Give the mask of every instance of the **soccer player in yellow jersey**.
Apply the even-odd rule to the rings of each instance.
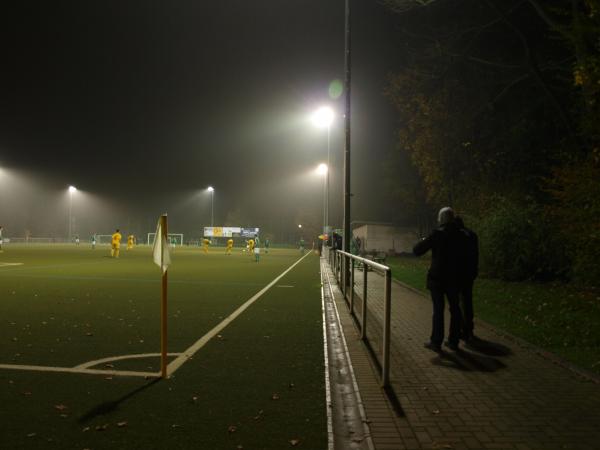
[[[120,233],[118,228],[112,236],[111,249],[111,257],[116,258],[120,257],[119,256],[120,248],[120,244],[122,237],[121,233]]]
[[[128,235],[127,242],[127,250],[129,250],[133,249],[134,243],[134,235]]]
[[[210,240],[205,238],[203,240],[203,251],[206,253],[208,253],[208,249],[210,242]]]
[[[226,250],[226,254],[230,255],[232,253],[233,243],[233,239],[230,238],[229,240],[228,238]]]
[[[248,241],[249,251],[252,256],[254,250],[255,244],[255,243],[254,239],[249,239]]]

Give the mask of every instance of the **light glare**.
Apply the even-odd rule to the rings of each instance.
[[[324,163],[320,163],[316,170],[317,174],[321,175],[325,175],[327,173],[328,169],[328,168],[327,164]]]
[[[77,191],[77,188],[71,185],[68,189],[69,193],[71,193],[71,194]]]
[[[334,113],[332,109],[328,107],[322,107],[315,111],[311,117],[313,124],[318,127],[325,128],[330,126],[333,121],[334,117]]]

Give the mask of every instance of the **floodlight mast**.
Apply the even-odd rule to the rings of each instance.
[[[72,209],[73,195],[77,190],[77,188],[71,185],[70,185],[68,189],[69,195],[69,214],[68,235],[68,242],[71,242],[72,238]]]
[[[317,174],[324,176],[323,179],[323,234],[327,234],[327,186],[326,181],[327,183],[328,168],[327,164],[320,163],[316,170]]]
[[[210,186],[207,189],[209,193],[210,191],[211,197],[211,227],[214,227],[214,188],[211,186]]]
[[[327,170],[330,166],[330,135],[331,125],[333,122],[335,116],[333,111],[330,107],[324,106],[314,112],[311,118],[314,125],[318,127],[327,129]],[[327,234],[329,223],[329,169],[325,173],[325,205],[324,207],[325,211],[324,228],[323,232]]]

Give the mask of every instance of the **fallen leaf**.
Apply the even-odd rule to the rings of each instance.
[[[82,432],[86,432],[90,431],[90,428],[91,427],[87,426],[83,428],[82,431]]]
[[[59,411],[63,411],[69,408],[66,405],[62,404],[56,404],[58,405],[54,405],[54,408]]]
[[[293,389],[295,386],[295,384],[293,383],[289,383],[289,389]]]
[[[192,396],[192,401],[195,402],[199,399],[198,398],[197,396]]]
[[[272,396],[272,400],[279,400],[280,398],[278,394],[277,393],[273,393]]]
[[[36,433],[31,433],[27,434],[28,439],[29,438],[34,437],[38,434]]]
[[[126,421],[122,421],[117,423],[117,427],[124,427],[128,425],[128,422]]]
[[[114,365],[109,363],[107,363],[103,366],[106,368],[114,368]]]
[[[436,409],[431,412],[436,415],[440,413],[440,410],[438,409]]]
[[[89,332],[88,333],[87,331],[86,336],[90,337],[93,336],[93,333]]]
[[[99,425],[95,427],[95,430],[98,431],[104,431],[108,429],[109,425],[110,424],[102,424],[104,425]]]
[[[170,426],[174,429],[177,428],[181,428],[182,426],[178,424],[172,424],[172,426]]]
[[[292,439],[288,442],[293,446],[297,446],[300,442],[300,440],[298,439]]]
[[[65,413],[59,415],[61,416],[59,417],[64,418],[68,418],[68,414],[63,414]]]
[[[228,428],[228,432],[231,433],[232,433],[236,432],[237,428],[236,426],[232,425],[231,424]]]
[[[25,391],[21,393],[23,394],[21,395],[28,396],[32,395],[33,394],[29,391]]]

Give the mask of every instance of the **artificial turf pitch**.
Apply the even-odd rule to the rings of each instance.
[[[268,449],[299,448],[322,449],[327,447],[321,299],[318,258],[311,253],[165,381],[133,377],[0,369],[0,448],[5,449],[167,449]],[[153,264],[149,247],[139,247],[129,252],[122,250],[119,260],[108,257],[108,247],[42,246],[9,246],[0,256],[0,364],[71,367],[90,361],[116,356],[159,352],[160,269]],[[221,249],[212,249],[207,255],[197,248],[179,248],[174,251],[169,272],[169,352],[182,352],[302,257],[296,250],[275,250],[261,256],[259,264],[239,249],[230,257]],[[95,369],[158,372],[158,357],[100,363]]]

